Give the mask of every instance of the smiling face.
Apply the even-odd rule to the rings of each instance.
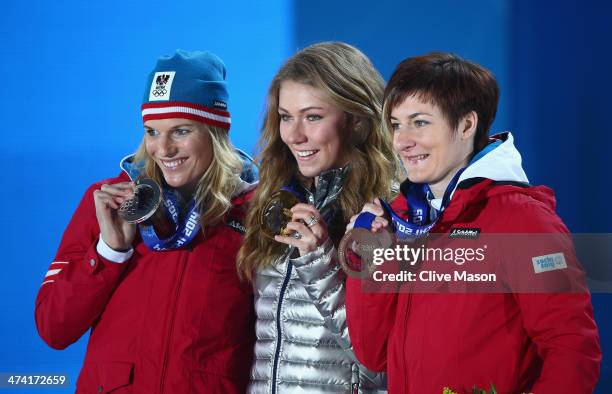
[[[345,150],[346,141],[343,141],[343,132],[346,128],[346,116],[344,112],[332,104],[321,90],[304,84],[288,80],[281,83],[279,94],[279,103],[280,135],[282,140],[289,148],[294,156],[301,174],[307,177],[312,177],[316,180],[321,173],[327,170],[340,167],[346,164],[348,160],[348,156]]]
[[[440,109],[435,105],[421,101],[417,96],[411,95],[391,111],[391,124],[394,131],[393,142],[394,148],[399,154],[406,170],[410,181],[416,183],[427,183],[436,198],[441,198],[446,188],[458,170],[466,166],[473,151],[474,135],[477,120],[473,111],[460,121],[456,133],[452,130]]]
[[[179,190],[182,194],[189,195],[193,193],[199,180],[211,164],[213,156],[211,138],[207,127],[202,123],[185,119],[173,119],[149,120],[145,123],[145,149],[148,154],[162,171],[164,179],[168,185]]]

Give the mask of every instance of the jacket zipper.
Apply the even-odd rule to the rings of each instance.
[[[407,325],[410,313],[411,306],[412,300],[412,283],[410,283],[409,286],[408,294],[405,294],[408,298],[406,306],[406,314],[404,318],[403,331],[404,335],[407,335]],[[406,337],[402,344],[402,355],[403,371],[408,371],[406,364]],[[408,387],[408,373],[404,373],[404,388],[407,393]]]
[[[408,331],[407,326],[410,314],[411,305],[413,296],[413,284],[411,281],[408,286],[408,291],[406,295],[408,297],[406,305],[406,313],[404,319],[402,332],[403,332],[405,336]],[[402,346],[402,358],[401,356],[403,366],[402,371],[408,371],[406,364],[406,343],[407,341],[405,337]],[[434,229],[438,229],[440,227],[439,225],[442,221],[442,212],[438,218],[439,222],[431,230],[430,228],[430,233],[433,233]],[[408,373],[404,373],[404,388],[407,392],[408,388]]]
[[[281,327],[281,311],[284,294],[291,276],[292,268],[292,262],[288,260],[286,273],[279,295],[279,299],[277,307],[276,327],[277,329],[277,340],[272,373],[272,389],[271,393],[274,394],[276,393],[276,382],[278,365],[280,354],[280,347],[282,338]]]
[[[176,306],[182,285],[182,280],[186,265],[186,261],[188,257],[182,260],[184,261],[180,269],[176,288],[174,293],[174,297],[172,307],[169,332],[163,359],[160,382],[160,393],[164,393],[164,386],[170,348],[172,341],[174,327],[174,323],[176,315]]]
[[[357,364],[353,363],[351,369],[352,369],[351,388],[351,394],[359,394],[359,383],[360,381],[359,368]]]

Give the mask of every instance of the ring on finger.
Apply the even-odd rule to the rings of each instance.
[[[298,233],[300,232],[297,232],[297,231],[293,233],[292,236],[294,239],[298,240],[302,238],[302,234]]]
[[[308,222],[307,221],[306,226],[310,228],[315,225],[319,222],[319,220],[315,215],[311,215]]]

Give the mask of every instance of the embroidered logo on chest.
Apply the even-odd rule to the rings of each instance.
[[[476,239],[479,238],[479,233],[480,235],[481,229],[479,228],[452,228],[448,238],[472,239]]]
[[[227,222],[227,225],[236,231],[243,235],[246,233],[246,229],[244,225],[242,223],[235,219],[232,219]]]

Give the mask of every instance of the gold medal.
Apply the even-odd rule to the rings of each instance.
[[[285,190],[280,190],[273,194],[265,205],[259,219],[261,229],[265,236],[273,239],[275,235],[289,236],[293,232],[285,227],[291,221],[292,215],[291,208],[300,202],[296,196],[290,192]]]

